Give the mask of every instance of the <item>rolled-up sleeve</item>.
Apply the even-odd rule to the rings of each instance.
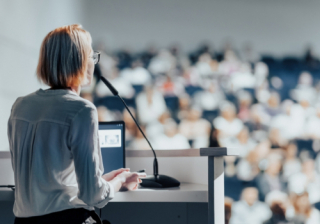
[[[70,128],[70,148],[73,155],[76,175],[79,189],[78,198],[88,205],[100,208],[104,207],[114,196],[114,191],[113,186],[102,178],[103,172],[103,166],[98,136],[98,118],[96,109],[88,106],[86,106],[77,113],[72,120]]]

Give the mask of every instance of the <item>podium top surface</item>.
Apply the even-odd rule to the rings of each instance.
[[[157,189],[140,188],[134,191],[124,192],[118,192],[115,194],[115,198],[110,201],[111,203],[116,202],[208,202],[208,187],[207,185],[187,183],[181,183],[180,187]],[[11,189],[5,188],[0,188],[0,201],[14,201],[14,193]]]
[[[219,156],[235,156],[239,155],[238,151],[236,148],[216,147],[211,147],[211,148],[189,149],[184,149],[162,150],[155,150],[157,157],[188,157]],[[151,150],[126,150],[126,157],[153,157],[153,154]]]
[[[177,149],[167,150],[155,149],[157,157],[190,157],[211,156],[238,156],[239,154],[238,149],[234,148],[218,147],[211,147],[211,148],[189,149]],[[153,157],[153,154],[151,150],[126,150],[126,157]],[[0,158],[11,158],[10,152],[6,151],[0,151]]]

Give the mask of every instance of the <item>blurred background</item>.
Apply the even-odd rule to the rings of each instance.
[[[95,68],[95,78],[92,86],[84,88],[80,95],[96,104],[100,121],[124,120],[126,124],[126,149],[150,149],[119,100],[96,78],[99,73],[107,78],[118,90],[139,121],[155,149],[179,149],[209,147],[231,147],[240,149],[240,157],[227,157],[225,163],[226,218],[232,223],[299,223],[320,224],[320,62],[319,58],[320,48],[319,14],[320,2],[315,0],[300,1],[296,0],[267,1],[247,0],[224,0],[208,1],[173,0],[151,1],[146,0],[90,1],[70,0],[42,1],[38,0],[18,1],[0,0],[0,106],[0,129],[1,151],[8,151],[6,125],[12,105],[17,97],[31,93],[40,88],[48,89],[37,81],[35,73],[41,42],[47,33],[57,27],[69,24],[78,23],[91,33],[93,41],[93,49],[101,52],[101,59]]]

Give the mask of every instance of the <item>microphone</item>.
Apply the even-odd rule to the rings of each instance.
[[[136,120],[125,102],[120,96],[118,92],[106,78],[101,75],[100,76],[101,81],[105,84],[112,93],[113,95],[118,97],[122,102],[127,110],[134,121],[139,130],[140,131],[150,147],[152,151],[154,156],[153,169],[153,175],[149,175],[145,178],[141,179],[142,181],[141,186],[148,188],[161,188],[176,187],[180,186],[180,182],[174,178],[164,175],[162,175],[158,174],[158,163],[155,151]]]

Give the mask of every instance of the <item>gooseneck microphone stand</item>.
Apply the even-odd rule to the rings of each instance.
[[[171,177],[164,175],[162,175],[158,174],[158,163],[155,151],[136,120],[132,114],[130,110],[124,100],[120,97],[118,92],[106,78],[102,76],[100,76],[101,81],[105,84],[112,93],[113,95],[118,97],[120,99],[134,121],[139,130],[142,134],[150,147],[152,151],[154,156],[153,169],[153,175],[149,175],[145,178],[142,179],[142,183],[140,185],[144,187],[151,188],[160,188],[177,187],[181,184],[180,183],[179,181]]]

